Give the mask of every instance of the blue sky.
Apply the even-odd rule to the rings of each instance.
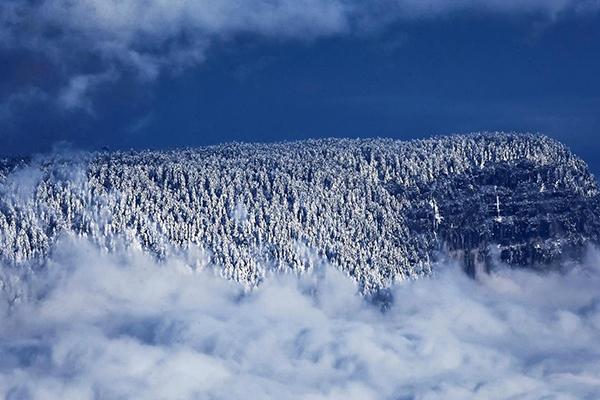
[[[0,5],[0,147],[2,155],[21,155],[47,151],[58,142],[69,142],[75,148],[94,149],[165,148],[206,145],[230,141],[273,141],[323,137],[392,137],[402,139],[481,130],[538,131],[560,139],[589,162],[595,174],[600,173],[600,72],[600,0],[517,0],[363,0],[259,0],[240,2],[235,0],[129,1],[85,0],[74,3],[64,0],[7,0]]]

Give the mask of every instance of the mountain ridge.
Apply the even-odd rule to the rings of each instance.
[[[364,291],[371,292],[399,280],[428,275],[440,250],[459,259],[471,274],[494,253],[511,266],[550,266],[565,255],[580,254],[588,244],[597,243],[600,237],[600,190],[587,165],[563,144],[540,134],[477,133],[404,141],[389,139],[324,139],[268,144],[229,144],[184,150],[81,153],[75,157],[69,152],[38,159],[3,162],[0,174],[0,256],[7,264],[35,268],[60,236],[67,234],[85,237],[110,251],[120,239],[130,243],[139,242],[143,248],[161,258],[174,249],[195,245],[207,249],[225,277],[255,286],[269,270],[307,271],[315,267],[316,260],[324,260],[352,276]]]

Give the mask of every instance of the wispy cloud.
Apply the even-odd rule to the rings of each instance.
[[[79,75],[71,77],[67,85],[61,89],[58,95],[58,102],[65,110],[73,110],[82,109],[93,115],[93,105],[90,97],[92,94],[93,90],[102,84],[116,79],[116,74],[110,70],[106,72],[97,74]]]
[[[347,0],[183,0],[175,1],[153,0],[45,0],[27,1],[5,1],[0,4],[0,48],[25,49],[42,54],[54,63],[55,67],[62,72],[64,83],[58,97],[62,105],[68,108],[89,108],[88,89],[100,83],[115,80],[98,78],[108,74],[131,74],[142,81],[153,80],[162,73],[172,73],[203,62],[211,45],[217,42],[223,42],[242,34],[251,34],[275,40],[309,40],[321,37],[377,29],[396,21],[438,17],[465,12],[513,14],[538,14],[553,20],[566,13],[585,14],[600,9],[600,0],[369,0],[365,1]]]
[[[347,29],[349,7],[338,1],[304,0],[253,1],[247,2],[231,1],[200,1],[192,0],[172,2],[157,0],[134,0],[120,1],[84,0],[75,2],[64,0],[45,0],[38,2],[10,2],[1,4],[0,13],[4,28],[2,34],[4,45],[30,47],[61,59],[73,58],[67,52],[74,51],[92,54],[107,63],[115,63],[132,68],[144,78],[153,78],[162,68],[178,68],[202,62],[207,48],[213,41],[226,39],[236,34],[251,33],[277,38],[305,38],[337,33]]]

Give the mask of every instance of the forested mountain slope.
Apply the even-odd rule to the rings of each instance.
[[[557,261],[563,253],[576,254],[588,243],[597,242],[600,236],[599,187],[584,162],[559,143],[541,135],[497,134],[464,135],[405,142],[381,139],[356,140],[334,139],[271,144],[232,144],[190,150],[98,153],[73,155],[58,154],[44,159],[0,163],[0,256],[8,266],[35,268],[62,234],[81,235],[110,250],[121,240],[140,244],[159,258],[193,243],[209,250],[214,264],[222,267],[223,276],[251,284],[258,283],[268,269],[310,270],[319,257],[344,270],[368,292],[394,281],[429,274],[435,256],[441,249],[461,259],[471,272],[478,260],[483,262],[497,243],[502,260],[517,266],[543,266]]]

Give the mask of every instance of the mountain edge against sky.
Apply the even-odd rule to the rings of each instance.
[[[364,292],[372,292],[398,281],[431,274],[434,261],[443,254],[459,260],[472,276],[480,268],[487,268],[494,257],[514,267],[552,268],[565,257],[580,257],[587,246],[600,240],[600,191],[585,162],[560,143],[542,135],[505,133],[479,133],[410,141],[379,139],[331,139],[269,144],[231,144],[195,149],[168,151],[61,153],[25,161],[3,160],[0,171],[0,256],[9,268],[38,268],[59,238],[68,235],[86,238],[110,251],[123,243],[136,244],[162,259],[170,252],[196,245],[208,252],[212,264],[220,266],[222,276],[254,286],[270,271],[306,272],[324,261],[350,274]]]

